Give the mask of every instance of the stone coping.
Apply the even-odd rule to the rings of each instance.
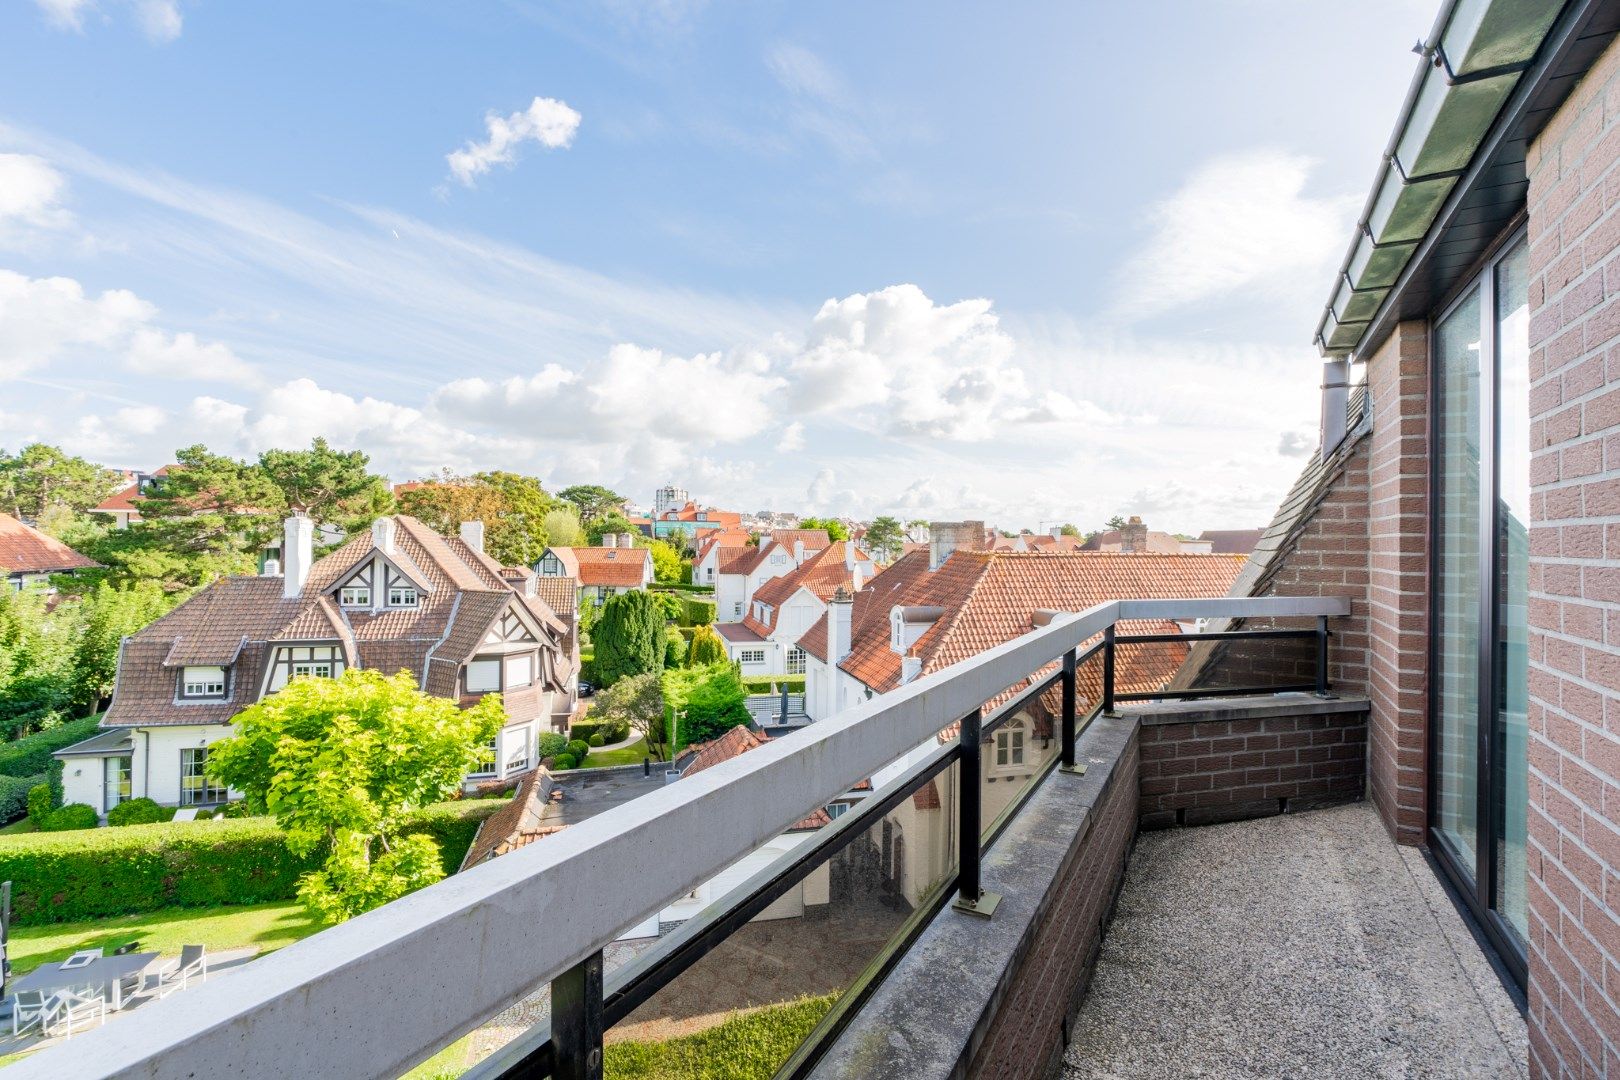
[[[1124,716],[1135,717],[1145,726],[1172,724],[1244,720],[1291,716],[1368,713],[1371,701],[1365,695],[1351,694],[1330,698],[1320,698],[1311,693],[1282,693],[1268,695],[1157,702],[1135,702],[1118,706],[1117,711]]]

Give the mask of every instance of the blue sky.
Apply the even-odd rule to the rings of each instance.
[[[1190,530],[1263,524],[1309,450],[1318,373],[1309,337],[1412,70],[1411,44],[1430,29],[1429,0],[1304,5],[1283,0],[1005,5],[663,2],[250,4],[177,0],[13,0],[0,8],[0,447],[45,438],[118,466],[155,467],[191,441],[243,455],[325,434],[402,480],[439,468],[531,470],[556,485],[599,480],[640,499],[671,478],[724,507],[932,517],[982,516],[1009,527],[1141,512],[1153,526]]]

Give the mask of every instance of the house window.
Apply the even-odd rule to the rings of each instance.
[[[561,576],[561,564],[559,559],[554,555],[548,554],[541,560],[541,574],[544,576]]]
[[[413,608],[418,606],[419,599],[418,590],[410,586],[390,586],[388,594],[388,606],[395,608]]]
[[[529,746],[531,741],[529,728],[525,728],[508,733],[508,758],[506,764],[506,772],[510,773],[523,770],[528,767],[530,754]]]
[[[522,654],[506,658],[504,670],[505,680],[504,684],[507,689],[531,685],[533,679],[533,656],[529,654]]]
[[[806,655],[802,649],[795,645],[788,650],[786,661],[786,673],[792,675],[804,674],[806,670]]]
[[[496,740],[491,739],[487,745],[480,748],[478,757],[469,771],[468,776],[487,776],[496,774],[497,750]]]
[[[739,651],[738,658],[740,662],[745,664],[754,663],[763,663],[765,659],[765,651],[762,649],[744,649]]]
[[[497,691],[501,689],[501,661],[497,659],[474,659],[467,664],[465,680],[467,693],[477,693]]]
[[[131,775],[132,771],[132,758],[128,756],[104,758],[105,780],[105,811],[132,797]]]
[[[282,646],[277,649],[267,688],[268,692],[273,693],[280,690],[294,677],[304,676],[331,678],[341,674],[345,663],[339,646]]]
[[[344,607],[369,607],[371,603],[371,589],[366,586],[346,586],[340,590],[340,605]]]
[[[605,602],[609,597],[611,588],[603,586],[599,586],[595,588],[596,598],[599,603]]]
[[[333,666],[331,660],[296,662],[292,664],[292,673],[293,677],[304,676],[310,676],[324,678],[331,678],[333,673]]]
[[[740,619],[742,615],[743,605],[742,601],[736,601],[733,606],[733,619]]]
[[[225,695],[225,675],[224,668],[219,666],[189,666],[184,669],[182,681],[182,696],[188,698],[219,698]]]
[[[226,801],[228,797],[226,789],[219,786],[206,773],[207,747],[197,748],[185,748],[181,750],[181,780],[180,801],[182,806],[210,805]]]
[[[776,552],[770,560],[773,565],[782,565],[787,561],[786,556],[780,552]]]
[[[834,821],[849,811],[850,807],[849,803],[834,803],[826,805],[825,809],[829,817]]]
[[[1014,769],[1025,765],[1025,731],[1022,721],[1011,721],[995,734],[995,764],[998,769]]]

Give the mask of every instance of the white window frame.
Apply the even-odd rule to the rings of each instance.
[[[186,666],[181,673],[181,697],[189,699],[223,698],[226,694],[227,682],[226,669],[222,666],[204,665]],[[211,673],[218,673],[217,680]]]
[[[509,732],[511,736],[516,736],[521,742],[520,752],[510,754],[505,764],[505,772],[509,774],[515,772],[526,770],[529,766],[533,739],[530,729],[524,728]]]
[[[480,748],[479,757],[469,769],[467,775],[472,777],[495,776],[498,771],[498,747],[496,738],[492,738],[485,747]]]
[[[133,759],[131,755],[116,755],[103,758],[103,776],[105,788],[104,812],[132,797],[132,763]]]
[[[739,601],[734,602],[733,611],[733,619],[740,619],[743,612],[743,602]]]
[[[339,591],[339,603],[341,607],[350,608],[356,608],[371,607],[371,586],[344,586]]]
[[[467,663],[464,682],[467,693],[487,693],[501,691],[502,661],[498,656],[489,658],[475,658]],[[483,677],[486,672],[493,672],[492,680]],[[475,671],[480,677],[475,682]]]
[[[740,649],[738,653],[738,661],[743,664],[754,663],[765,663],[765,650],[762,648],[749,648],[747,649]]]
[[[562,571],[562,566],[559,558],[553,554],[547,554],[541,561],[541,567],[540,572],[542,576],[560,576]]]
[[[324,678],[333,678],[334,661],[328,660],[310,660],[308,661],[296,661],[290,664],[291,677],[310,676]]]
[[[407,585],[393,585],[388,588],[388,607],[393,608],[415,608],[419,606],[420,595],[418,590],[413,586]]]
[[[1028,771],[1028,727],[1021,718],[1013,718],[994,733],[993,771],[999,772],[1015,772]]]
[[[215,782],[206,774],[206,763],[209,749],[205,746],[180,748],[180,805],[185,806],[204,806],[225,802],[228,798],[228,789],[213,786]],[[187,782],[195,779],[199,782],[193,785]]]
[[[791,675],[801,675],[806,673],[806,653],[799,646],[795,645],[789,648],[785,660],[785,673]]]

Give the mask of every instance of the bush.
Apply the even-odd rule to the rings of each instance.
[[[35,820],[36,829],[41,832],[56,832],[97,828],[99,821],[99,813],[89,804],[75,803],[60,807]]]
[[[8,823],[24,816],[28,810],[28,800],[31,790],[36,787],[44,787],[49,798],[49,785],[44,774],[30,777],[18,777],[0,776],[0,823]]]
[[[589,753],[589,745],[587,741],[575,738],[570,740],[567,746],[567,751],[575,760],[579,764],[583,764]]]
[[[538,755],[540,759],[553,758],[566,750],[567,740],[566,736],[551,731],[540,735],[538,739]]]
[[[674,668],[682,666],[688,651],[688,641],[675,627],[668,627],[666,631],[665,639],[664,666],[668,668]]]
[[[717,601],[688,596],[685,600],[683,617],[682,622],[688,626],[710,625],[714,622],[717,614]]]
[[[554,771],[565,771],[577,767],[577,759],[567,752],[555,756],[552,767]]]
[[[57,805],[56,795],[51,785],[47,782],[42,782],[35,785],[28,790],[26,797],[27,816],[37,822],[50,814]]]
[[[568,737],[565,741],[564,746],[568,740],[583,740],[588,742],[591,736],[605,730],[605,725],[595,720],[587,720],[574,723],[570,728]]]
[[[218,816],[230,819],[244,818],[252,815],[247,803],[242,800],[237,800],[225,804],[220,810]]]
[[[740,680],[730,665],[718,664],[708,670],[704,677],[694,685],[686,697],[683,736],[687,745],[716,738],[733,727],[751,722],[752,718],[745,704],[745,693]]]
[[[107,814],[107,825],[118,827],[155,823],[172,819],[174,812],[173,808],[164,808],[150,798],[141,797],[126,800],[116,805]]]
[[[415,811],[402,831],[402,835],[427,835],[439,844],[442,863],[446,876],[457,871],[482,822],[510,801],[506,799],[465,799],[431,805]]]
[[[806,675],[783,675],[756,677],[743,677],[741,681],[746,692],[753,695],[779,694],[783,686],[787,687],[789,693],[800,694],[805,692],[806,684]]]
[[[605,743],[603,735],[599,732],[593,734],[586,740],[589,747],[593,748],[602,747]]]
[[[32,776],[46,772],[49,766],[55,764],[54,751],[92,737],[97,731],[100,716],[89,716],[65,722],[0,746],[0,775],[13,776]]]

